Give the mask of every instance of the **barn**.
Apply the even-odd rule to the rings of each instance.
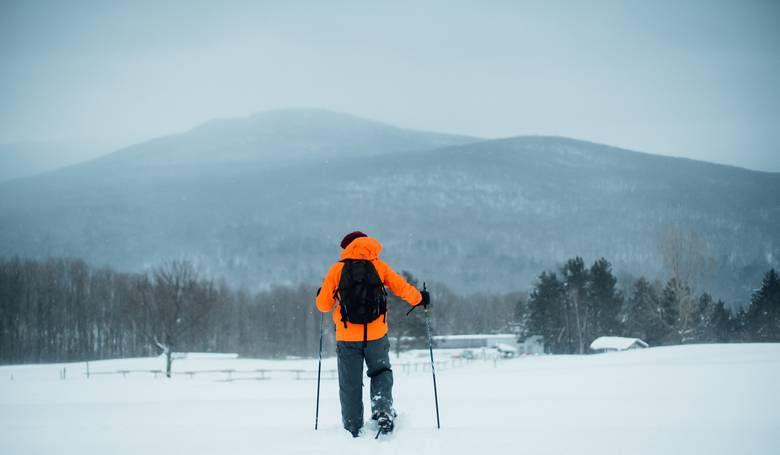
[[[596,339],[591,343],[590,348],[591,350],[599,352],[607,352],[622,351],[636,349],[647,348],[648,344],[640,339],[636,338],[632,338],[611,336],[603,336]]]

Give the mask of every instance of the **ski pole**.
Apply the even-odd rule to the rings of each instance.
[[[430,318],[429,313],[429,309],[425,305],[424,310],[429,348],[431,363],[432,374],[434,391],[436,412],[437,424],[437,428],[440,429],[440,421],[437,389],[435,369],[435,365],[432,348],[432,340]],[[427,291],[426,285],[424,282],[424,291]]]
[[[318,368],[317,389],[316,402],[315,425],[315,432],[318,428],[319,403],[320,393],[321,366],[322,360],[322,353],[323,331],[323,327],[324,313],[321,313],[320,333],[319,346],[319,357]]]

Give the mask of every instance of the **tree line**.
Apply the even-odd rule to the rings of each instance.
[[[334,352],[334,326],[329,314],[322,316],[314,307],[316,285],[281,286],[257,292],[232,289],[222,282],[204,277],[190,261],[170,261],[141,274],[91,267],[82,260],[65,258],[41,260],[0,257],[0,364],[93,360],[166,354],[169,367],[174,352],[234,352],[247,357],[316,356],[321,323],[326,354]],[[780,281],[774,269],[769,271],[747,307],[734,311],[705,292],[695,293],[680,273],[663,284],[640,277],[621,289],[607,259],[599,259],[587,268],[582,258],[576,257],[565,262],[557,271],[543,271],[530,293],[457,295],[441,283],[427,283],[432,297],[432,326],[435,334],[502,333],[513,331],[520,337],[542,335],[550,353],[585,353],[594,338],[605,335],[638,337],[652,345],[707,342],[780,341]],[[391,296],[388,305],[388,319],[397,350],[424,346],[426,333],[421,309],[406,315],[409,305]],[[407,271],[403,273],[407,281],[420,288],[419,280]]]
[[[735,342],[780,342],[780,280],[774,269],[767,272],[760,287],[755,290],[747,307],[733,312],[722,300],[716,300],[706,292],[695,293],[683,275],[682,268],[676,269],[671,278],[664,284],[641,277],[630,283],[627,294],[620,290],[609,262],[602,257],[587,268],[581,256],[567,261],[555,271],[549,270],[540,274],[526,302],[519,301],[517,313],[521,336],[540,335],[544,337],[546,349],[552,353],[587,353],[591,341],[600,336],[623,336],[640,338],[652,346],[692,343]]]
[[[221,282],[206,278],[189,261],[170,261],[143,273],[118,272],[109,268],[95,268],[78,259],[64,258],[40,260],[0,257],[0,364],[76,361],[166,354],[168,369],[174,352],[233,352],[249,357],[316,356],[321,323],[323,325],[325,352],[333,352],[335,344],[334,327],[329,314],[323,317],[314,307],[317,285],[280,286],[254,293],[233,289]],[[487,295],[457,296],[442,284],[428,283],[434,305],[443,309],[432,311],[436,333],[484,333],[509,330],[517,295]],[[392,297],[388,307],[391,334],[410,341],[399,348],[417,347],[425,335],[421,309],[405,315],[410,306]],[[407,279],[417,286],[417,281],[409,272],[403,272]]]
[[[179,351],[236,352],[247,356],[308,355],[318,333],[319,317],[314,314],[312,300],[313,286],[282,287],[251,294],[230,289],[226,285],[202,277],[190,262],[172,261],[144,273],[124,273],[105,268],[92,268],[79,259],[51,259],[40,261],[14,258],[0,260],[0,361],[8,363],[70,361],[155,355]]]

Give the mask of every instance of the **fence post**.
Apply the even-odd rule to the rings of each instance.
[[[86,376],[88,380],[90,377],[89,361],[86,361]]]

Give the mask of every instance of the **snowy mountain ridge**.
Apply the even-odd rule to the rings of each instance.
[[[449,145],[475,142],[481,139],[462,136],[408,130],[341,113],[318,109],[284,109],[257,113],[248,117],[212,120],[183,133],[158,138],[120,150],[99,159],[94,165],[166,166],[213,165],[222,163],[253,164],[266,168],[281,165],[324,162],[330,159],[371,156],[402,151],[423,150]]]
[[[345,233],[358,228],[378,238],[385,247],[383,255],[395,268],[443,283],[460,292],[527,290],[539,272],[577,254],[591,261],[603,256],[612,262],[616,272],[664,279],[658,240],[669,225],[695,233],[702,242],[701,256],[716,265],[711,277],[699,285],[732,302],[747,298],[768,268],[780,268],[780,204],[780,175],[631,151],[583,141],[554,137],[522,137],[474,142],[473,138],[413,132],[328,112],[292,110],[236,120],[222,120],[179,135],[144,143],[85,164],[0,185],[0,256],[73,256],[127,270],[139,270],[172,258],[191,258],[208,274],[251,289],[279,284],[320,281],[331,260],[338,258],[338,242]]]

